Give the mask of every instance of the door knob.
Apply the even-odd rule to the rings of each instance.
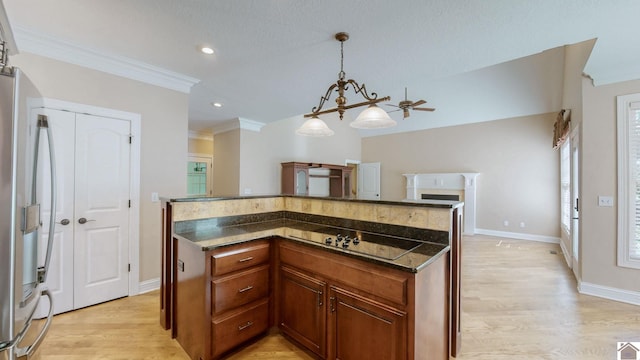
[[[58,224],[60,224],[64,226],[69,224],[70,222],[70,220],[68,219],[63,219],[59,222],[55,222]]]
[[[92,219],[87,219],[83,217],[83,218],[78,219],[78,223],[83,224],[84,224],[91,221],[96,221]]]

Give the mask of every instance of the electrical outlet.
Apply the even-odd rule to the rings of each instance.
[[[613,197],[611,196],[598,196],[598,206],[603,207],[613,207]]]
[[[505,226],[503,227],[508,227],[509,225],[509,221],[508,220],[504,220],[503,224]]]
[[[521,228],[525,228],[525,222],[520,222],[519,227]]]
[[[252,193],[252,189],[250,188],[245,188],[244,190],[244,194],[247,195],[253,194]]]

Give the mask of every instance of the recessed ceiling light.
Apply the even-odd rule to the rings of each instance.
[[[211,47],[203,46],[200,49],[202,53],[209,55],[211,55],[215,52],[214,51]]]
[[[223,106],[221,103],[217,102],[212,102],[211,105],[215,107],[219,108]]]

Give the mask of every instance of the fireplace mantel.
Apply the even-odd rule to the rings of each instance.
[[[442,192],[447,190],[458,191],[464,191],[464,227],[463,232],[466,236],[475,234],[476,224],[476,178],[480,173],[426,173],[416,174],[402,174],[406,179],[406,200],[413,201],[421,201],[420,194],[427,192],[431,190]]]

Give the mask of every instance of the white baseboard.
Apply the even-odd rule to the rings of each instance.
[[[499,231],[484,229],[479,229],[477,228],[475,232],[476,234],[508,238],[514,239],[535,241],[549,243],[553,243],[557,244],[560,243],[560,238],[548,236],[531,234]]]
[[[580,281],[578,284],[578,289],[579,293],[608,299],[640,306],[640,292],[631,291],[627,290],[609,287]]]
[[[141,294],[159,289],[160,287],[160,278],[154,278],[156,279],[152,279],[140,282],[139,287],[139,294]]]

